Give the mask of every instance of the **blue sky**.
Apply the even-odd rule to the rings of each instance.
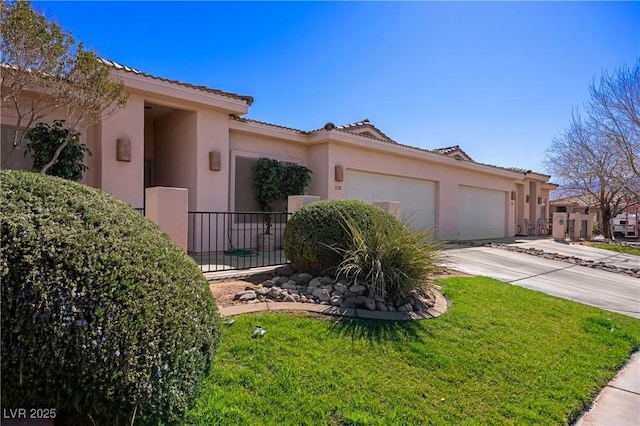
[[[253,96],[255,100],[247,117],[305,130],[320,128],[326,123],[344,124],[367,119],[397,142],[425,148],[459,145],[476,161],[503,166],[512,166],[544,172],[543,157],[553,138],[559,136],[567,126],[572,110],[588,99],[588,84],[605,70],[633,64],[640,55],[640,3],[634,2],[301,2],[33,2],[34,8],[52,19],[102,56],[154,75]]]

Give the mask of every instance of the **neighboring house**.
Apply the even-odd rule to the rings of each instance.
[[[578,213],[588,214],[588,213],[596,215],[596,220],[601,221],[600,208],[600,204],[598,203],[587,194],[582,196],[571,196],[558,199],[554,199],[549,202],[551,215],[555,212]]]
[[[400,201],[403,215],[410,216],[415,227],[435,229],[436,237],[443,240],[463,240],[501,238],[515,235],[524,226],[525,218],[533,221],[549,217],[549,191],[557,187],[548,182],[549,176],[527,170],[476,163],[459,146],[430,150],[404,145],[393,140],[367,120],[342,126],[329,123],[318,129],[306,131],[244,118],[254,100],[250,97],[156,77],[109,61],[115,78],[123,80],[131,94],[128,105],[114,115],[83,131],[82,138],[94,154],[86,160],[89,169],[82,182],[113,194],[132,206],[139,208],[144,206],[144,188],[152,186],[162,186],[188,188],[189,211],[257,211],[252,188],[252,168],[260,156],[306,165],[314,172],[308,194],[325,199],[357,199],[365,201]],[[10,115],[3,114],[2,144],[13,129]],[[118,152],[118,143],[123,150],[130,149],[130,157]]]
[[[589,214],[593,215],[594,223],[598,223],[600,229],[602,229],[602,214],[600,204],[597,198],[591,194],[576,195],[557,199],[552,199],[549,203],[550,207],[549,212],[551,216],[555,212],[578,213]],[[612,210],[612,217],[614,217],[627,207],[635,206],[635,202],[631,193],[623,192],[614,197],[614,205],[609,206]]]

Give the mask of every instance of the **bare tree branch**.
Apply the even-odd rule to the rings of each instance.
[[[63,114],[71,135],[77,133],[80,129],[107,117],[126,105],[129,96],[123,83],[114,81],[110,79],[111,68],[90,51],[84,49],[82,43],[76,44],[72,36],[54,22],[48,22],[44,16],[34,11],[28,1],[19,0],[15,2],[1,2],[0,24],[2,28],[0,49],[2,72],[1,76],[2,108],[14,115],[18,128],[29,128],[55,111]],[[2,160],[3,165],[23,142],[24,132],[15,132],[12,149]],[[70,141],[66,139],[56,151],[52,159],[40,172],[46,172],[57,160],[60,154]]]

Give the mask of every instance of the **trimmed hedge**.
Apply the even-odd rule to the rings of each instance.
[[[360,229],[365,230],[371,228],[375,218],[379,220],[387,230],[403,227],[402,223],[392,215],[375,206],[356,200],[323,200],[306,205],[295,212],[287,223],[283,237],[283,248],[287,257],[296,269],[314,274],[327,273],[334,273],[342,260],[341,250],[349,248],[352,241],[351,235],[344,222],[347,217]]]
[[[72,417],[76,424],[129,424],[134,417],[137,422],[155,424],[171,421],[190,403],[203,378],[209,371],[219,335],[217,307],[199,267],[154,224],[114,197],[92,188],[51,176],[15,171],[2,171],[0,199],[1,227],[0,265],[2,269],[1,304],[2,407],[55,407],[60,415]]]

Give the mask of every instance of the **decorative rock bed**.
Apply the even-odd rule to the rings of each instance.
[[[249,285],[242,291],[235,294],[234,300],[238,300],[249,304],[286,302],[293,303],[309,303],[344,308],[366,309],[370,311],[397,312],[426,312],[436,304],[436,293],[430,290],[426,290],[424,295],[413,289],[406,298],[387,298],[373,297],[365,286],[355,283],[350,283],[344,280],[336,280],[329,276],[315,277],[307,273],[296,273],[290,265],[286,265],[275,270],[277,276],[256,285]]]

